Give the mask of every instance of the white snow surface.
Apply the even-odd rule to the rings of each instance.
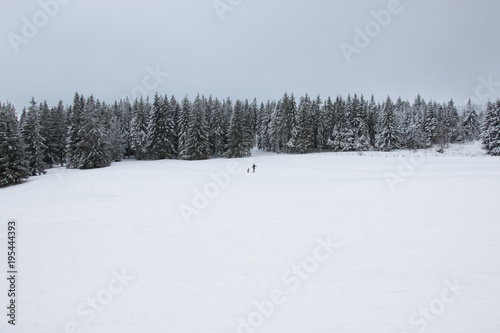
[[[139,332],[206,333],[300,333],[354,332],[358,333],[447,332],[500,333],[500,159],[486,156],[474,145],[454,147],[444,154],[428,151],[419,153],[418,165],[409,171],[401,167],[409,162],[412,152],[380,153],[328,153],[305,155],[278,155],[256,151],[252,157],[237,160],[219,159],[198,162],[176,161],[124,161],[107,168],[87,171],[58,168],[49,170],[47,175],[31,178],[24,184],[0,189],[0,266],[6,275],[6,227],[8,219],[16,219],[19,274],[16,327],[6,324],[7,284],[5,278],[0,281],[2,306],[0,332],[32,332],[135,333]],[[182,217],[180,207],[192,206],[197,193],[212,189],[207,205],[188,221]],[[338,245],[325,261],[314,261],[319,239],[329,240]],[[286,293],[268,314],[258,314],[255,301],[266,305],[276,289]],[[213,173],[229,175],[226,169],[235,162],[243,172],[228,176],[229,183],[221,187],[213,179]],[[118,287],[114,275],[124,271],[134,279],[125,283],[119,292],[109,293],[111,283]],[[88,297],[105,301],[92,319],[89,314]],[[306,278],[298,278],[292,269],[302,265],[311,269]],[[399,176],[401,181],[391,188],[386,179],[388,173]],[[241,320],[249,321],[249,315],[257,327],[241,325]],[[464,286],[458,292],[449,290],[450,283]],[[430,319],[426,319],[419,311],[430,307]],[[246,171],[254,162],[257,166],[256,174]],[[294,285],[283,276],[294,277]]]

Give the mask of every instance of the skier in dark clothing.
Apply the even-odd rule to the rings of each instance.
[[[254,174],[257,166],[254,164],[253,163],[252,170],[253,168],[253,172]]]

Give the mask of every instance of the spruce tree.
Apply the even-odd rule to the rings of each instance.
[[[353,97],[349,95],[346,101],[346,114],[348,118],[349,123],[351,127],[353,144],[354,146],[354,150],[356,150],[356,144],[358,140],[358,131],[360,127],[361,116],[361,111],[362,107],[359,99],[356,92]]]
[[[189,160],[204,160],[209,158],[210,151],[209,146],[208,133],[205,122],[205,110],[204,103],[198,94],[193,104],[193,107],[190,119],[190,125],[188,130],[188,134],[186,138],[186,145],[185,149],[186,153],[186,158]]]
[[[213,156],[220,157],[224,156],[225,150],[225,137],[227,133],[228,122],[226,114],[224,112],[223,104],[216,98],[213,102],[211,106],[212,110],[212,120],[210,129],[210,133]]]
[[[333,141],[334,139],[334,130],[336,122],[336,116],[334,104],[330,96],[328,96],[322,108],[323,118],[324,123],[323,126],[323,130],[324,146],[329,150],[334,150],[334,145]]]
[[[99,100],[95,101],[92,95],[86,100],[85,108],[80,131],[81,140],[78,144],[78,147],[81,154],[78,168],[83,169],[90,169],[106,167],[112,163],[109,154],[109,144],[107,141],[105,126],[102,119],[102,106]]]
[[[470,98],[464,111],[463,119],[462,124],[464,135],[464,139],[467,141],[474,141],[479,139],[480,135],[480,126],[477,113],[475,109],[472,105]]]
[[[15,108],[9,103],[2,106],[0,102],[0,186],[15,184],[29,177],[31,173],[30,172],[25,158],[24,147],[21,136],[19,132],[19,125],[15,111]]]
[[[137,98],[134,102],[132,109],[131,129],[132,147],[134,155],[137,160],[142,160],[147,159],[147,145],[148,125],[149,113],[150,107],[148,99],[144,100],[142,96],[139,100]]]
[[[27,113],[26,108],[27,107],[24,107],[19,120],[19,127],[21,130],[25,122]]]
[[[45,139],[41,136],[41,128],[39,120],[39,110],[34,98],[32,98],[22,130],[22,134],[25,145],[25,149],[28,166],[31,175],[34,176],[46,173],[47,164],[44,162],[45,152],[47,148],[44,144]]]
[[[427,148],[429,145],[428,139],[428,135],[425,129],[426,123],[427,105],[425,101],[418,95],[413,105],[413,113],[414,111],[413,119],[412,140],[414,144],[413,149],[418,149]]]
[[[124,148],[123,141],[123,135],[121,129],[120,123],[117,115],[112,113],[109,123],[108,135],[107,135],[109,143],[109,156],[111,161],[118,162],[122,160]]]
[[[450,100],[447,105],[446,112],[446,127],[448,139],[448,143],[453,143],[458,142],[462,140],[462,134],[460,130],[460,118],[456,107],[453,100]]]
[[[128,159],[130,158],[133,152],[132,143],[133,145],[132,130],[132,107],[127,97],[125,100],[121,100],[115,104],[116,112],[120,115],[118,119],[120,124],[120,130],[122,135],[124,156]]]
[[[257,149],[268,151],[269,145],[269,139],[267,135],[268,131],[268,127],[270,119],[269,115],[266,111],[264,104],[265,103],[261,103],[258,114],[257,121]]]
[[[426,136],[426,140],[425,147],[428,148],[432,146],[436,141],[436,134],[438,122],[437,119],[437,104],[430,100],[424,112],[424,129]]]
[[[63,166],[65,160],[66,154],[66,146],[68,129],[67,125],[66,112],[62,101],[59,101],[57,107],[51,109],[50,116],[51,122],[50,126],[51,150],[51,154],[54,159],[54,162],[60,164],[58,165]]]
[[[189,159],[187,148],[187,144],[190,127],[190,123],[192,115],[191,116],[192,110],[192,105],[188,97],[189,96],[185,96],[181,104],[180,112],[178,118],[178,134],[179,138],[178,143],[178,157],[181,159]]]
[[[488,102],[488,104],[485,116],[483,123],[483,131],[482,135],[483,141],[483,147],[488,154],[495,156],[500,156],[500,98],[496,103]]]
[[[153,160],[157,160],[173,158],[175,155],[175,149],[173,144],[174,120],[171,116],[170,105],[167,97],[163,98],[156,94],[154,100],[149,119],[147,141],[147,149],[149,158]]]
[[[370,146],[375,148],[376,143],[378,123],[379,119],[380,107],[375,101],[373,94],[367,107],[367,120],[366,122],[369,139]]]
[[[258,144],[258,148],[267,151],[273,151],[272,137],[271,128],[272,117],[274,110],[275,106],[274,102],[268,100],[265,105],[262,102],[261,105],[259,115]]]
[[[292,93],[291,97],[285,92],[284,96],[283,96],[278,105],[278,111],[277,109],[276,119],[280,121],[276,124],[277,128],[276,128],[279,139],[279,144],[280,148],[281,148],[288,144],[290,140],[293,136],[293,133],[296,128],[296,106],[295,99]]]
[[[389,96],[384,104],[380,124],[379,135],[377,141],[377,147],[382,151],[390,151],[394,149],[401,149],[401,135],[397,121],[395,111],[395,107]]]
[[[355,109],[356,120],[355,122],[357,127],[353,130],[356,132],[354,140],[354,150],[359,151],[366,151],[371,148],[368,121],[368,105],[365,101],[363,95],[361,95],[359,100]]]
[[[313,150],[314,142],[314,131],[312,123],[312,102],[307,94],[300,99],[298,111],[298,118],[296,122],[296,129],[293,130],[294,137],[293,138],[294,145],[290,148],[294,151],[300,153],[308,153]]]
[[[354,141],[353,128],[351,124],[350,124],[348,111],[351,107],[352,100],[349,95],[348,100],[343,101],[342,97],[337,97],[337,98],[334,104],[335,123],[332,135],[332,149],[335,151],[350,151],[354,150]]]
[[[72,108],[68,111],[68,122],[69,124],[68,129],[67,148],[66,152],[67,156],[67,168],[72,168],[74,169],[79,168],[80,164],[81,155],[82,155],[80,150],[79,145],[82,139],[81,134],[82,134],[81,129],[83,122],[83,118],[85,103],[85,99],[77,93],[75,93],[73,104]]]
[[[413,119],[413,108],[411,107],[406,107],[401,111],[403,111],[401,115],[400,114],[401,136],[401,147],[407,149],[412,149],[412,143],[413,145],[412,139],[411,126]]]
[[[56,162],[57,158],[55,155],[55,143],[52,136],[53,130],[52,126],[53,122],[51,111],[46,101],[39,104],[39,113],[40,133],[44,140],[43,144],[47,147],[44,152],[44,162],[50,169]]]
[[[255,133],[254,129],[255,127],[253,106],[249,103],[247,99],[243,104],[243,109],[244,139],[243,144],[245,150],[251,151],[255,145]]]
[[[311,118],[313,133],[313,149],[317,151],[322,151],[326,144],[324,125],[325,121],[325,116],[323,112],[322,103],[320,95],[319,94],[312,103],[311,110]]]
[[[269,131],[268,135],[270,139],[272,150],[276,153],[280,153],[283,147],[282,134],[284,130],[284,125],[285,123],[283,119],[283,109],[281,105],[283,101],[279,100],[276,104],[272,104],[271,120],[269,124]]]
[[[179,103],[177,101],[174,96],[171,96],[169,104],[170,102],[171,113],[174,124],[174,128],[172,141],[174,149],[175,157],[178,158],[179,154],[179,119],[181,112],[181,107]]]
[[[437,150],[440,152],[444,152],[445,147],[447,146],[448,140],[448,136],[447,127],[448,129],[445,106],[441,105],[438,105],[437,110],[437,119],[436,138],[435,140],[437,144],[441,147]]]
[[[236,100],[234,108],[231,117],[228,130],[228,140],[227,147],[226,156],[230,158],[239,158],[243,157],[250,156],[250,150],[249,146],[245,142],[245,126],[243,112],[243,104],[240,100]]]

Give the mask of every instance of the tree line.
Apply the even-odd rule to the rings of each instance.
[[[33,97],[28,108],[24,108],[19,119],[11,103],[0,104],[0,185],[12,184],[43,173],[48,168],[58,165],[76,169],[91,169],[109,166],[111,162],[133,157],[138,160],[155,160],[168,159],[201,160],[213,157],[239,158],[249,156],[255,146],[262,150],[280,153],[304,153],[338,151],[363,151],[372,150],[389,151],[397,149],[421,149],[436,146],[441,151],[450,143],[473,141],[482,139],[484,148],[491,155],[500,155],[500,100],[489,102],[485,112],[478,113],[470,101],[460,113],[452,101],[441,104],[434,101],[427,102],[419,96],[411,103],[398,98],[394,103],[389,96],[383,103],[377,103],[372,95],[368,102],[362,95],[331,98],[322,101],[320,97],[310,98],[307,94],[298,99],[286,93],[280,100],[263,103],[226,99],[198,96],[192,101],[186,96],[179,102],[172,96],[156,94],[152,102],[147,98],[139,98],[131,102],[127,99],[108,104],[91,96],[85,97],[76,93],[72,105],[66,107],[61,100],[56,107],[50,107],[45,102],[38,104]]]

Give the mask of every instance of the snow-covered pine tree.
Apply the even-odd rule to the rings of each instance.
[[[425,147],[428,148],[432,146],[436,142],[437,124],[438,124],[437,117],[437,103],[430,100],[424,112],[424,123],[423,128],[426,134],[426,138]]]
[[[187,143],[189,134],[191,117],[192,117],[192,105],[187,95],[183,98],[180,112],[178,118],[178,134],[179,138],[178,145],[178,154],[180,159],[189,159],[187,148]]]
[[[265,105],[262,102],[261,106],[261,110],[259,114],[259,123],[258,144],[260,149],[267,151],[273,151],[273,140],[271,130],[271,126],[272,116],[275,109],[275,103],[268,100]]]
[[[288,141],[284,146],[284,149],[285,153],[295,153],[296,151],[296,147],[297,143],[296,142],[298,134],[298,129],[295,127],[291,130],[290,137]]]
[[[65,108],[62,101],[59,101],[57,107],[52,108],[50,114],[51,122],[50,126],[51,148],[53,158],[55,163],[58,163],[61,167],[64,164],[66,155],[66,146],[68,129],[67,124],[66,113]]]
[[[223,140],[223,156],[226,156],[227,151],[228,137],[228,133],[230,120],[233,113],[234,105],[232,100],[228,97],[227,99],[222,101],[222,114],[224,127],[223,128],[224,133]]]
[[[276,104],[272,104],[272,108],[271,119],[268,130],[269,130],[268,135],[270,139],[272,150],[276,153],[281,153],[283,146],[283,140],[282,142],[283,137],[282,133],[285,127],[285,123],[283,120],[283,113],[282,102],[280,99]]]
[[[411,125],[413,121],[413,115],[412,113],[413,109],[408,101],[404,101],[399,97],[396,103],[395,108],[396,120],[399,126],[400,130],[400,148],[406,148],[411,149],[412,140]]]
[[[354,150],[353,133],[352,128],[353,128],[349,121],[349,116],[347,112],[351,107],[352,100],[350,96],[345,102],[339,95],[334,103],[335,123],[332,135],[333,141],[332,147],[334,151],[350,151]]]
[[[44,155],[44,161],[48,167],[52,167],[56,164],[63,165],[65,157],[66,142],[68,129],[66,123],[66,113],[62,101],[59,101],[58,106],[49,109],[46,101],[45,101],[39,105],[40,131],[41,135],[44,139],[44,144],[47,148]]]
[[[67,168],[71,168],[74,169],[79,168],[81,156],[82,155],[80,150],[79,145],[82,139],[81,134],[82,134],[81,129],[83,121],[83,116],[85,104],[85,99],[77,93],[75,93],[73,104],[68,113],[68,127],[67,148],[66,152],[67,158]]]
[[[359,121],[360,121],[361,105],[358,97],[356,92],[353,97],[349,95],[346,101],[346,114],[348,118],[349,124],[351,125],[351,129],[353,137],[352,137],[354,148],[356,151],[355,144],[358,139]]]
[[[283,146],[288,143],[293,136],[293,133],[296,128],[296,124],[297,116],[296,118],[297,108],[295,98],[293,92],[290,96],[285,92],[280,104],[281,122],[282,122],[280,130],[281,142],[280,146]]]
[[[136,99],[133,104],[132,111],[131,129],[132,143],[132,148],[134,152],[134,155],[137,160],[142,160],[147,159],[147,143],[148,125],[149,111],[150,109],[149,100],[144,101],[143,97],[139,98],[141,99]]]
[[[356,124],[357,128],[353,129],[357,132],[354,136],[354,150],[359,151],[366,151],[371,149],[369,130],[368,123],[368,105],[365,101],[363,95],[361,95],[354,110],[356,118]]]
[[[309,96],[306,94],[305,96],[300,98],[297,117],[296,126],[293,130],[294,137],[292,137],[293,143],[289,148],[293,151],[299,153],[308,153],[313,150],[314,142],[314,135],[312,121],[312,102]]]
[[[479,139],[480,135],[480,126],[477,113],[475,109],[472,105],[470,98],[464,110],[462,125],[464,136],[465,141],[474,141]]]
[[[246,150],[251,151],[255,145],[255,134],[254,130],[255,126],[254,115],[254,111],[252,106],[249,103],[247,99],[243,104],[243,111],[244,133],[244,145]]]
[[[0,102],[0,186],[15,184],[29,177],[31,173],[29,171],[27,162],[25,158],[24,147],[21,136],[19,132],[19,125],[14,107],[9,103],[2,105]]]
[[[258,112],[257,123],[257,148],[260,150],[268,151],[269,143],[269,139],[267,135],[270,118],[270,115],[266,111],[266,107],[262,101]]]
[[[81,153],[80,162],[78,168],[81,169],[90,169],[106,167],[111,164],[111,160],[109,154],[110,149],[106,131],[101,114],[103,107],[99,100],[95,101],[92,95],[86,101],[84,110],[80,135],[82,139],[79,143],[78,147]]]
[[[23,126],[26,119],[26,113],[27,115],[26,107],[24,107],[21,113],[21,115],[19,121],[19,127],[21,130]]]
[[[447,139],[448,143],[452,143],[459,142],[463,140],[462,135],[463,135],[460,128],[460,118],[456,107],[452,98],[448,103],[446,109],[446,118],[445,122],[447,134]]]
[[[401,148],[412,149],[424,148],[425,137],[426,137],[423,131],[420,130],[423,128],[422,122],[422,118],[419,112],[419,106],[416,102],[412,105],[406,102],[405,101],[405,106],[401,115],[400,123],[401,127]],[[418,142],[422,142],[421,146]]]
[[[170,109],[170,104],[167,97],[163,98],[156,94],[154,100],[149,119],[147,142],[147,149],[149,158],[155,160],[175,158],[175,148],[173,143],[174,123]]]
[[[22,130],[22,134],[25,145],[26,158],[31,176],[34,176],[44,174],[47,167],[46,163],[44,161],[45,152],[47,148],[44,144],[44,139],[41,135],[41,129],[39,121],[39,110],[34,98],[32,98]]]
[[[225,138],[227,130],[228,124],[227,116],[225,115],[223,105],[216,97],[212,104],[212,118],[210,132],[210,137],[212,152],[215,157],[220,157],[224,156],[225,150]]]
[[[443,152],[446,147],[448,142],[448,138],[446,112],[446,107],[443,105],[439,104],[437,107],[437,111],[436,120],[437,118],[436,136],[435,141],[440,147],[438,151]]]
[[[123,141],[123,137],[119,119],[116,113],[113,112],[111,115],[108,126],[109,126],[107,135],[109,143],[109,152],[108,154],[111,161],[118,162],[122,160],[123,156],[124,146]]]
[[[489,155],[500,156],[500,98],[495,102],[497,103],[488,102],[487,108],[483,122],[483,130],[482,135],[483,143],[483,147]]]
[[[209,158],[210,152],[209,146],[208,133],[205,122],[205,104],[198,94],[194,102],[190,119],[190,124],[186,139],[186,145],[185,149],[186,153],[186,158],[189,160],[204,160]]]
[[[425,126],[426,122],[425,119],[427,112],[427,103],[418,95],[415,100],[412,106],[412,110],[413,114],[412,123],[411,139],[413,144],[412,149],[422,149],[428,147],[427,133],[425,130]]]
[[[380,125],[379,134],[377,140],[377,147],[382,151],[389,151],[401,148],[401,135],[395,112],[395,107],[392,101],[388,95],[386,102],[384,102],[383,109],[380,121]]]
[[[115,113],[120,116],[118,117],[122,139],[124,156],[129,159],[133,152],[132,145],[132,107],[127,97],[125,100],[120,100],[119,102],[115,102]]]
[[[163,97],[163,101],[165,106],[167,110],[167,116],[168,138],[170,145],[171,149],[170,154],[170,158],[175,159],[177,155],[177,151],[178,135],[176,131],[176,125],[178,114],[179,107],[177,102],[173,96],[170,101],[166,93]],[[170,103],[172,99],[173,103]]]
[[[323,133],[322,135],[324,139],[324,147],[329,150],[334,150],[334,138],[333,133],[334,135],[334,129],[336,122],[336,115],[334,105],[330,96],[328,96],[322,108],[323,120]]]
[[[318,151],[322,151],[326,144],[324,126],[325,122],[322,105],[322,100],[319,94],[312,103],[311,110],[311,119],[313,134],[313,150]]]
[[[291,147],[290,143],[294,136],[296,131],[296,126],[297,116],[296,118],[297,108],[295,98],[292,92],[290,96],[285,92],[281,100],[277,103],[275,111],[272,118],[271,128],[273,132],[273,144],[275,152],[279,152],[283,150],[288,151],[287,147]]]
[[[214,148],[213,136],[212,135],[214,124],[214,112],[215,114],[214,105],[214,101],[211,95],[210,95],[208,99],[204,98],[204,96],[202,96],[202,101],[204,102],[205,118],[205,122],[206,128],[208,132],[209,144],[210,156],[215,155]]]
[[[250,150],[248,146],[245,141],[246,140],[245,133],[245,124],[243,112],[243,103],[239,100],[237,100],[233,109],[228,129],[228,132],[226,156],[230,158],[239,158],[243,157],[250,156]]]
[[[376,147],[376,141],[378,124],[380,111],[380,106],[376,103],[373,95],[372,95],[369,103],[367,109],[367,129],[369,138],[369,142],[371,147]]]
[[[44,144],[46,147],[43,160],[47,167],[50,168],[55,164],[57,159],[55,155],[54,148],[55,142],[53,142],[52,133],[52,128],[53,118],[52,120],[50,109],[46,101],[39,104],[39,114],[40,134],[44,140]]]
[[[259,106],[258,102],[256,98],[255,97],[250,105],[249,111],[250,113],[250,118],[252,139],[253,143],[252,144],[252,148],[256,146],[256,138],[257,134],[258,118]]]
[[[408,108],[404,108],[403,112],[400,116],[401,132],[401,147],[407,149],[412,149],[413,141],[412,132],[413,112],[413,108],[411,107],[406,107]]]
[[[170,105],[171,117],[173,120],[174,128],[172,141],[174,149],[175,155],[178,159],[179,153],[179,118],[181,114],[181,107],[173,95],[172,95],[169,102]]]

